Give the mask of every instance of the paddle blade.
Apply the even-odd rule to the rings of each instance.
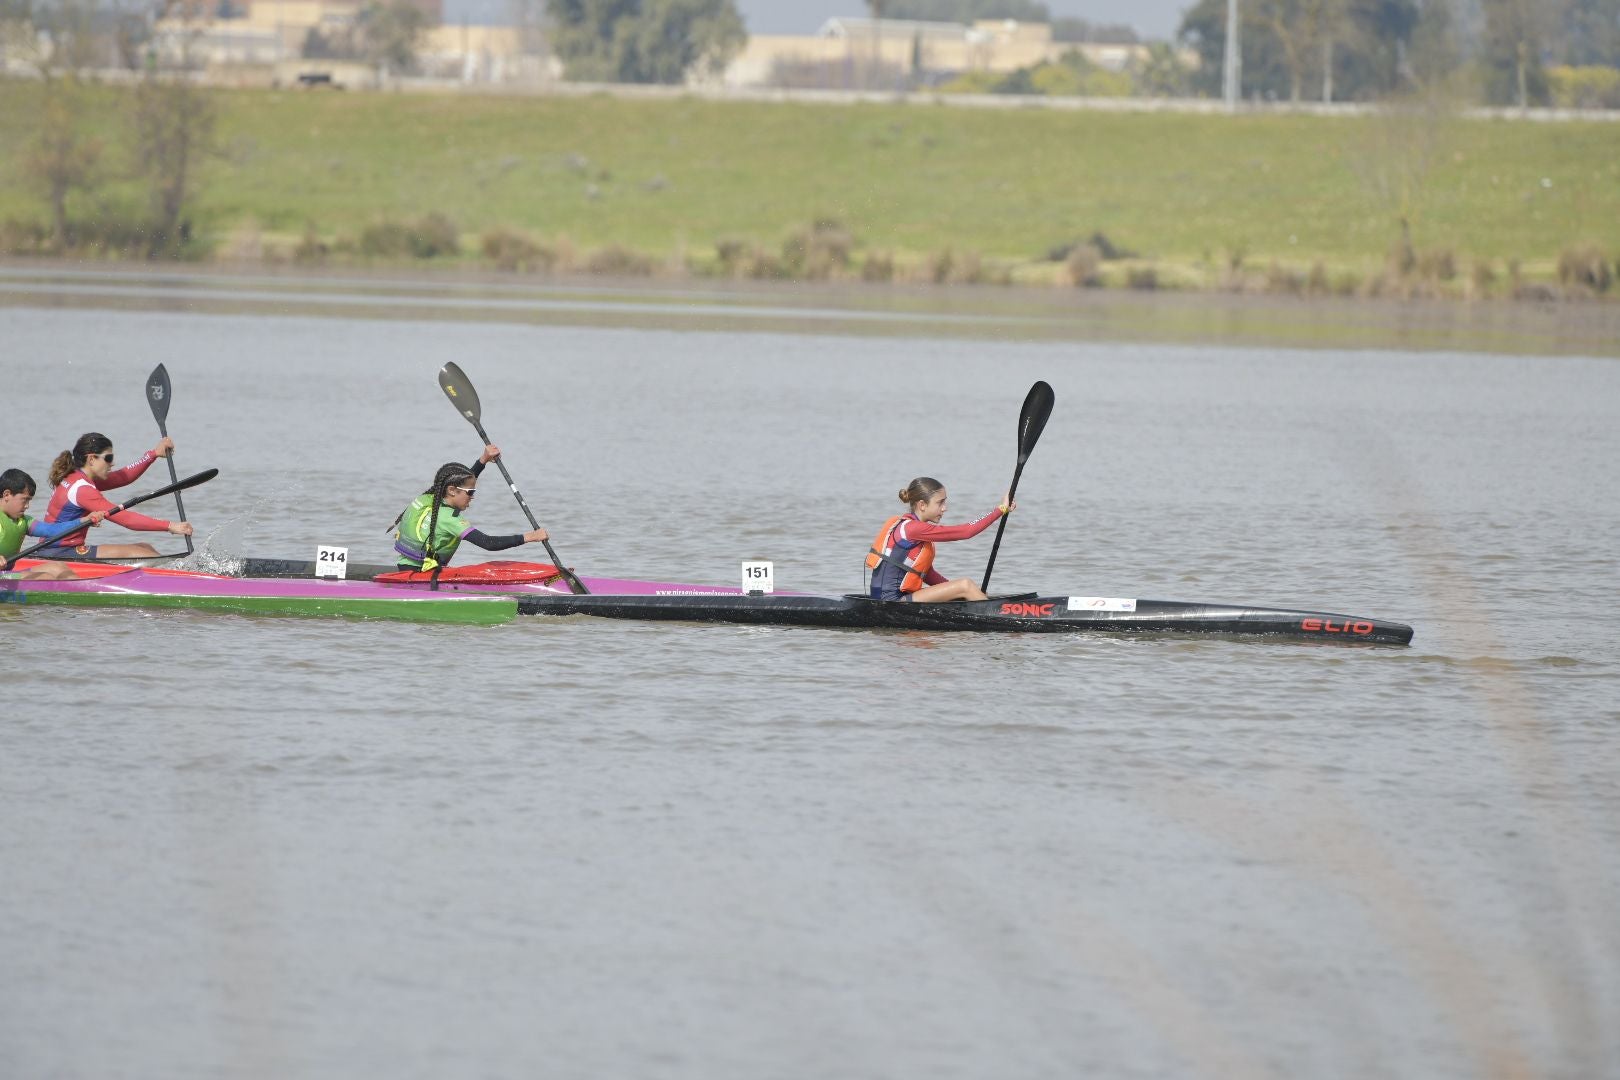
[[[1047,423],[1055,401],[1055,395],[1050,385],[1043,381],[1037,381],[1027,395],[1021,411],[1018,433],[1018,464],[1025,463]]]
[[[450,401],[467,420],[475,425],[481,424],[481,406],[476,392],[470,381],[455,362],[447,362],[440,370],[438,376],[439,385]]]
[[[146,381],[146,394],[153,414],[161,430],[164,426],[171,401],[171,389],[169,377],[164,364],[159,363]]]

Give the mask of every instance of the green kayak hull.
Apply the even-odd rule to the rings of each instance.
[[[493,625],[511,621],[517,613],[516,598],[501,596],[437,596],[416,594],[397,597],[293,596],[242,596],[29,590],[24,601],[27,605],[208,611],[247,615],[320,616],[468,625]]]

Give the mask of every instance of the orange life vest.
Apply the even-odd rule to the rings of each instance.
[[[896,553],[893,534],[899,523],[905,520],[919,520],[910,514],[891,517],[878,532],[866,558],[865,565],[872,570],[877,570],[885,562],[903,568],[906,572],[898,589],[903,593],[915,592],[926,586],[925,575],[932,569],[935,553],[935,544],[927,541],[919,542],[912,548],[910,557],[906,558]]]

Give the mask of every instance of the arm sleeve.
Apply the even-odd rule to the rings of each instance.
[[[476,461],[471,467],[471,475],[476,478],[480,476],[484,470],[487,463],[480,461]]]
[[[525,542],[523,534],[516,534],[497,536],[490,536],[472,527],[463,535],[462,539],[483,549],[493,551],[506,549],[519,546]]]
[[[168,521],[151,518],[132,511],[123,511],[107,518],[110,522],[135,531],[165,532],[168,528]],[[95,511],[113,511],[117,506],[101,495],[99,491],[80,488],[80,493],[75,503],[88,513]],[[81,530],[86,527],[86,522],[82,520],[73,523]]]
[[[940,526],[929,523],[912,521],[906,524],[905,533],[907,539],[919,542],[929,541],[936,543],[968,539],[978,535],[1003,515],[998,507],[976,521],[966,524],[950,526]]]
[[[85,524],[82,520],[66,521],[51,523],[40,520],[31,520],[27,530],[27,534],[44,539],[54,539],[68,534],[83,529]]]
[[[929,585],[940,584],[951,580],[935,568],[930,568],[927,574],[923,576],[924,584]]]
[[[125,486],[140,478],[157,458],[149,449],[142,457],[122,468],[110,472],[106,478],[95,485],[98,489],[105,490]]]

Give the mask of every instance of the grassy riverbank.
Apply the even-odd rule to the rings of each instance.
[[[1406,210],[1419,265],[1407,268],[1443,292],[1502,291],[1514,280],[1554,280],[1560,258],[1579,248],[1596,250],[1610,266],[1620,253],[1620,124],[1162,114],[950,109],[923,105],[829,106],[594,98],[509,98],[219,90],[218,155],[205,164],[194,219],[204,249],[218,257],[336,262],[407,258],[397,240],[432,214],[448,221],[464,262],[507,260],[519,266],[604,270],[1063,283],[1093,271],[1103,283],[1195,287],[1239,285],[1353,293],[1384,273]],[[27,186],[21,162],[38,113],[36,84],[0,81],[0,221],[45,223],[46,202]],[[106,141],[104,180],[94,195],[74,194],[69,211],[77,219],[140,215],[143,195],[118,167],[125,155],[119,91],[92,94],[90,126]],[[1066,249],[1099,233],[1095,251]]]

